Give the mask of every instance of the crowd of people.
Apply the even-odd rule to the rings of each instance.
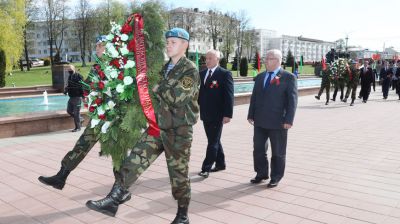
[[[193,131],[193,125],[197,122],[199,113],[204,126],[208,141],[205,158],[199,176],[208,178],[210,172],[222,171],[226,169],[225,156],[220,140],[223,126],[231,121],[233,114],[233,84],[232,73],[219,66],[220,55],[218,51],[209,50],[206,55],[206,61],[207,69],[199,72],[193,62],[184,56],[189,44],[190,37],[188,32],[181,28],[174,28],[166,32],[166,53],[170,59],[162,68],[160,81],[151,89],[156,97],[154,103],[158,105],[157,122],[160,131],[159,135],[151,135],[147,129],[136,143],[129,147],[130,153],[123,161],[119,167],[114,167],[114,183],[108,195],[99,200],[90,200],[85,204],[88,208],[110,216],[115,216],[120,205],[131,199],[129,188],[158,157],[161,153],[165,154],[173,197],[177,201],[178,207],[176,216],[172,223],[177,224],[189,224],[188,209],[191,197],[190,179],[188,172]],[[249,123],[254,126],[253,151],[254,169],[256,176],[249,181],[254,185],[270,178],[267,188],[276,187],[284,176],[288,130],[292,127],[297,105],[297,80],[295,76],[281,68],[282,52],[278,50],[271,50],[266,53],[265,60],[266,70],[256,77],[247,118]],[[87,126],[72,150],[67,153],[61,163],[61,168],[57,174],[52,176],[40,176],[39,181],[60,190],[64,188],[67,178],[83,159],[99,139],[91,127]],[[101,38],[97,40],[96,53],[98,57],[103,57],[107,39]],[[269,165],[267,156],[268,140],[271,144],[271,165]],[[78,113],[74,113],[76,122],[75,132],[80,129]]]
[[[371,91],[376,91],[376,84],[381,85],[383,99],[386,100],[388,97],[390,89],[394,91],[398,96],[399,101],[400,99],[400,82],[398,81],[400,78],[400,61],[391,61],[385,60],[381,61],[363,60],[361,67],[358,61],[341,59],[346,62],[345,75],[340,75],[337,68],[332,69],[333,66],[337,65],[333,63],[338,60],[336,59],[327,64],[326,67],[322,72],[322,77],[321,88],[315,98],[319,100],[324,90],[326,93],[326,100],[325,104],[328,105],[330,100],[335,102],[339,89],[340,91],[340,100],[346,103],[351,91],[351,101],[350,106],[353,106],[356,98],[356,94],[360,100],[361,99],[363,103],[367,103]],[[332,99],[330,97],[330,89],[333,85],[334,90]],[[361,88],[357,95],[357,88],[359,84]],[[346,93],[344,94],[345,87],[347,87]]]

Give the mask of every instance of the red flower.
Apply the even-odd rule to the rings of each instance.
[[[119,41],[120,39],[120,37],[119,36],[115,36],[112,41],[114,43]]]
[[[98,74],[101,80],[103,80],[105,77],[105,73],[104,72],[100,70],[99,72],[98,70]]]
[[[100,90],[104,89],[104,85],[105,87],[104,82],[101,82],[101,80],[98,84],[99,89],[102,89]]]
[[[280,78],[278,77],[279,78],[275,77],[273,80],[272,79],[270,83],[272,84],[276,84],[278,87],[280,84]]]
[[[119,69],[120,68],[120,64],[118,59],[113,59],[109,64],[109,65],[117,67]]]
[[[102,103],[102,99],[101,98],[97,98],[95,101],[95,102],[97,105],[101,105]]]
[[[101,69],[100,65],[97,64],[94,66],[95,70],[99,71]]]
[[[127,58],[126,57],[122,57],[122,61],[124,65],[127,63]]]
[[[94,106],[90,106],[89,108],[89,112],[93,113],[95,111],[95,107]]]
[[[89,94],[88,91],[84,90],[86,91],[83,91],[83,94],[86,98]]]
[[[93,82],[90,83],[91,89],[95,90],[96,89]]]
[[[121,71],[118,76],[117,78],[120,80],[123,80],[124,78],[123,71]]]
[[[98,119],[105,120],[106,120],[106,115],[104,114],[102,114],[98,116],[100,118]]]
[[[133,29],[132,28],[129,24],[126,23],[122,26],[121,33],[126,34],[130,33],[130,31],[131,33]]]
[[[133,38],[128,44],[127,49],[131,52],[133,52],[135,48],[135,42]]]

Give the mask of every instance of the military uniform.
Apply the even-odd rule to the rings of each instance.
[[[149,136],[146,131],[140,140],[133,148],[130,155],[124,161],[120,170],[122,177],[124,188],[129,188],[138,178],[163,151],[165,153],[173,196],[178,202],[178,205],[187,207],[190,200],[190,181],[188,175],[188,167],[193,130],[192,126],[197,122],[198,118],[199,109],[197,101],[199,89],[199,74],[194,64],[184,56],[177,63],[166,75],[159,83],[155,93],[159,100],[159,111],[157,111],[158,124],[161,130],[159,137]],[[162,74],[164,75],[168,67],[168,62],[164,67]]]
[[[356,94],[358,83],[359,83],[360,73],[359,69],[355,68],[354,64],[350,66],[350,71],[351,75],[349,75],[350,78],[348,82],[347,83],[347,88],[344,100],[342,101],[347,102],[348,97],[350,96],[350,91],[351,93],[351,98],[352,100],[350,105],[351,107],[354,103],[355,98],[356,100]]]
[[[340,77],[336,78],[336,76],[333,81],[334,87],[334,91],[332,100],[335,101],[336,99],[337,93],[340,87],[340,93],[341,91],[340,97],[341,101],[343,99],[345,82],[344,78]]]
[[[322,94],[325,89],[326,95],[326,106],[329,102],[330,96],[330,88],[331,82],[329,74],[329,70],[327,69],[323,71],[322,72],[322,77],[321,86],[317,96],[314,97],[319,100]]]

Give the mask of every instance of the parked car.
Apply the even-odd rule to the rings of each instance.
[[[32,63],[32,67],[44,66],[44,61],[40,59],[36,58],[30,58],[30,59]]]

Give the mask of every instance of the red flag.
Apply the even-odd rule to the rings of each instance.
[[[260,72],[260,68],[261,66],[260,61],[260,57],[258,51],[257,54],[257,68],[258,72]]]
[[[323,56],[322,61],[322,69],[325,70],[327,69],[325,58]]]

